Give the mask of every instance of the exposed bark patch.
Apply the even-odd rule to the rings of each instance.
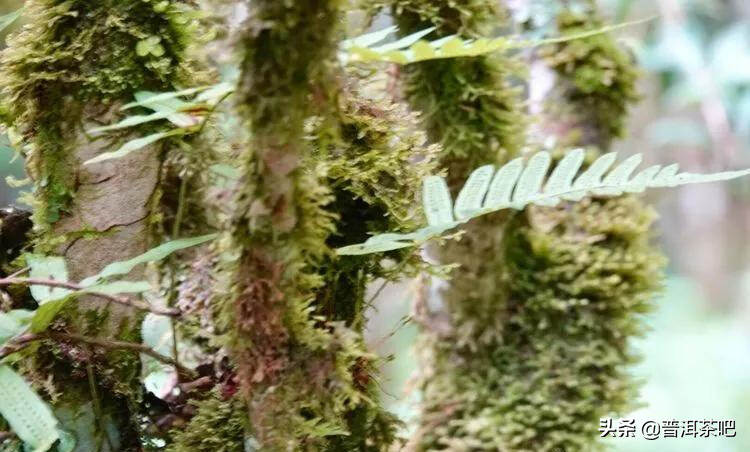
[[[88,233],[86,235],[69,241],[61,247],[61,253],[65,256],[70,276],[73,280],[79,280],[97,273],[109,263],[129,259],[145,252],[150,247],[150,233],[149,229],[150,203],[158,184],[159,158],[153,147],[134,152],[124,157],[86,166],[84,162],[119,145],[103,139],[91,140],[79,133],[72,156],[68,160],[78,182],[69,213],[53,225],[54,234]],[[111,318],[115,321],[128,314],[126,307],[111,306]],[[137,268],[123,278],[130,280],[142,279],[143,268]],[[102,305],[101,301],[89,301],[85,298],[80,301],[99,309]]]

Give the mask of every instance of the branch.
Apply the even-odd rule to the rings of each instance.
[[[93,291],[89,291],[87,288],[75,283],[47,279],[33,278],[5,278],[0,280],[0,287],[12,285],[35,285],[46,286],[56,288],[62,288],[74,291],[83,291],[88,294],[119,304],[161,315],[176,317],[182,314],[178,309],[154,307],[144,302],[141,302],[114,295]]]
[[[195,377],[194,371],[181,365],[173,358],[159,353],[151,348],[139,343],[112,340],[75,334],[48,332],[49,333],[31,334],[26,334],[16,338],[0,349],[0,359],[18,351],[27,346],[31,343],[42,340],[49,339],[59,342],[73,342],[82,343],[109,349],[120,349],[132,351],[144,354],[164,363],[175,367],[181,374]]]

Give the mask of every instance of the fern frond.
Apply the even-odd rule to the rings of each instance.
[[[190,134],[199,131],[217,105],[230,94],[234,92],[235,87],[233,83],[227,82],[222,82],[217,84],[169,92],[158,93],[145,91],[135,93],[136,100],[123,106],[120,110],[124,111],[137,107],[146,108],[154,112],[146,115],[130,115],[117,123],[88,130],[92,134],[99,134],[133,127],[150,122],[166,120],[174,126],[170,129],[130,140],[114,151],[105,152],[83,163],[87,165],[123,157],[163,139],[170,137]],[[193,95],[192,99],[182,99]]]
[[[494,38],[482,38],[474,40],[465,40],[456,35],[447,36],[433,41],[421,39],[436,29],[433,27],[408,35],[394,42],[377,45],[399,30],[394,26],[378,31],[365,34],[343,42],[340,48],[339,59],[345,64],[351,62],[386,62],[406,64],[435,59],[478,56],[498,51],[534,47],[581,39],[642,23],[654,19],[649,18],[640,20],[611,25],[580,33],[542,40],[525,40],[518,36],[506,36]]]
[[[548,152],[540,152],[533,155],[524,163],[524,158],[514,159],[497,170],[491,165],[482,166],[471,173],[454,204],[444,178],[430,175],[424,182],[423,203],[429,226],[410,233],[390,233],[373,236],[364,243],[337,249],[339,255],[358,255],[387,251],[419,245],[479,216],[504,209],[522,209],[529,205],[553,206],[562,201],[579,201],[587,196],[616,196],[626,193],[639,193],[648,188],[671,187],[682,185],[727,180],[750,174],[750,170],[734,171],[710,174],[679,173],[678,164],[663,167],[659,165],[648,167],[631,177],[643,158],[640,154],[629,157],[613,168],[616,160],[616,153],[603,154],[581,173],[584,157],[583,149],[577,149],[566,154],[547,177],[552,159]]]

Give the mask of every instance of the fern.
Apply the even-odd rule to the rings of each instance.
[[[6,365],[0,365],[0,413],[5,419],[11,428],[28,447],[26,450],[32,450],[36,452],[43,452],[49,450],[60,437],[57,427],[58,423],[48,405],[37,395],[23,378]]]
[[[166,120],[173,125],[173,128],[128,141],[116,150],[101,154],[84,162],[88,165],[122,157],[141,149],[168,137],[186,135],[200,131],[207,120],[218,104],[229,95],[234,92],[234,84],[227,82],[212,85],[186,89],[178,91],[161,93],[143,91],[135,94],[135,101],[125,105],[119,110],[124,111],[137,107],[148,109],[154,113],[143,115],[134,115],[128,116],[118,123],[91,129],[89,133],[96,135],[117,130],[125,129],[152,122]],[[186,100],[181,99],[190,96],[196,96],[192,99]]]
[[[598,29],[555,38],[531,41],[515,36],[506,36],[488,39],[465,40],[456,35],[451,35],[432,41],[421,39],[433,31],[436,27],[431,27],[406,36],[394,42],[381,44],[387,38],[399,30],[394,26],[374,32],[365,34],[343,42],[339,54],[339,59],[345,64],[352,62],[386,62],[406,64],[435,59],[478,56],[493,52],[532,47],[585,38],[652,20],[650,18],[641,20],[606,26]]]
[[[355,62],[388,62],[406,64],[435,59],[477,56],[495,52],[551,44],[584,38],[644,22],[651,18],[642,20],[613,25],[590,31],[555,38],[532,41],[514,37],[483,38],[474,40],[465,40],[453,35],[430,41],[421,39],[435,30],[433,26],[389,43],[381,43],[399,29],[394,26],[346,40],[341,43],[338,56],[343,65]],[[139,107],[153,110],[150,114],[128,116],[117,123],[88,130],[92,134],[99,134],[128,128],[151,122],[166,120],[173,124],[173,128],[128,141],[115,151],[107,152],[86,161],[87,165],[123,157],[168,137],[186,135],[200,131],[211,112],[220,102],[236,90],[233,82],[222,82],[214,85],[183,89],[178,91],[158,93],[144,91],[136,93],[136,100],[123,106],[121,111]],[[191,100],[182,100],[190,96],[196,96]]]
[[[567,153],[547,177],[552,158],[548,152],[539,152],[530,157],[524,166],[524,158],[514,159],[496,171],[492,165],[483,166],[472,172],[458,196],[454,205],[444,177],[430,176],[423,182],[423,204],[428,223],[426,227],[410,233],[388,233],[373,236],[363,243],[337,249],[339,255],[359,255],[387,251],[419,245],[479,216],[504,209],[522,209],[529,205],[553,206],[562,201],[579,201],[587,196],[616,196],[626,193],[641,193],[647,188],[670,187],[681,185],[727,180],[750,174],[750,170],[735,171],[712,174],[679,173],[677,163],[664,167],[659,165],[648,167],[630,178],[642,161],[641,153],[631,156],[612,169],[617,157],[615,153],[604,154],[592,163],[586,170],[579,174],[584,160],[584,150],[577,149]]]

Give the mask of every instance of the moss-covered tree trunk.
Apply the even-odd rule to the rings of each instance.
[[[382,219],[383,207],[369,207],[389,200],[370,197],[364,201],[354,199],[358,187],[344,170],[350,158],[362,153],[351,140],[368,138],[370,132],[358,133],[357,106],[352,99],[342,101],[343,117],[336,113],[341,82],[335,56],[340,17],[340,2],[332,0],[293,3],[272,1],[250,2],[250,17],[237,42],[241,60],[240,84],[237,94],[237,109],[251,135],[246,152],[242,154],[244,176],[231,236],[231,247],[238,250],[238,260],[233,264],[234,290],[223,312],[229,323],[229,338],[249,416],[249,441],[267,451],[308,450],[384,450],[393,439],[393,420],[377,405],[372,377],[375,357],[366,351],[362,335],[365,285],[378,265],[369,260],[342,260],[334,255],[332,246],[353,230],[366,232],[366,218]]]
[[[187,2],[172,2],[164,5],[142,0],[83,1],[27,0],[24,15],[29,24],[12,38],[2,56],[2,87],[9,115],[6,119],[22,136],[27,144],[27,171],[33,180],[34,242],[36,253],[64,255],[71,282],[98,273],[106,264],[138,256],[151,246],[156,218],[161,170],[161,148],[154,146],[119,160],[90,165],[83,163],[105,151],[115,149],[134,134],[94,139],[85,131],[118,118],[117,106],[132,99],[135,90],[172,90],[185,74],[185,33],[179,16]],[[81,438],[76,450],[124,450],[138,445],[137,404],[141,397],[138,356],[132,353],[104,352],[73,343],[52,343],[40,348],[27,372],[40,379],[50,378],[49,391],[61,391],[53,405],[64,426]],[[125,306],[104,304],[100,298],[81,297],[68,305],[52,328],[59,332],[87,334],[105,339],[139,340],[140,314]],[[152,37],[160,40],[160,51],[142,55],[135,50],[140,41]],[[141,268],[127,276],[131,279],[142,279]],[[110,426],[117,426],[108,436],[100,433]],[[92,426],[75,420],[88,418]]]
[[[639,314],[646,310],[657,284],[661,258],[647,245],[652,214],[632,197],[604,201],[592,200],[556,208],[532,207],[505,220],[497,217],[472,223],[462,241],[434,251],[440,261],[462,264],[439,292],[441,312],[426,313],[422,338],[425,359],[421,373],[423,396],[420,430],[412,443],[415,450],[449,450],[576,451],[597,449],[596,433],[600,416],[624,411],[634,399],[633,384],[625,369],[634,359],[627,339],[640,332]],[[500,65],[491,59],[483,57],[421,63],[405,68],[406,92],[417,108],[425,111],[427,128],[444,147],[442,163],[448,168],[451,181],[464,181],[470,170],[482,164],[500,162],[517,153],[523,119],[507,74],[498,68],[514,67],[511,59]],[[562,96],[550,97],[542,142],[552,134],[564,129],[562,146],[592,145],[592,154],[609,146],[611,139],[621,134],[628,101],[633,98],[633,70],[624,53],[616,48],[605,35],[586,40],[578,40],[549,51],[550,59],[559,71]],[[497,16],[490,2],[397,1],[393,10],[404,34],[435,25],[442,34],[457,34],[468,37],[487,33],[487,27]]]

